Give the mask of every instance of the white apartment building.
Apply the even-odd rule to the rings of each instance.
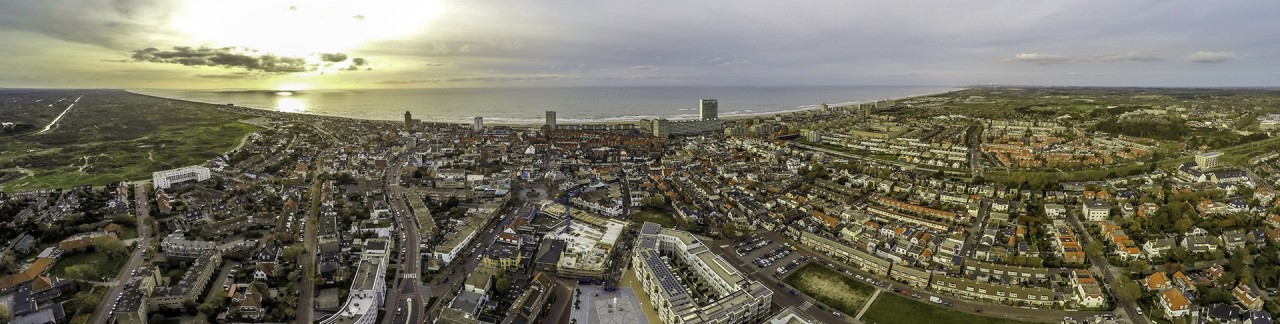
[[[173,184],[192,180],[201,181],[208,180],[211,176],[211,172],[209,168],[201,166],[189,166],[180,168],[154,172],[153,175],[153,184],[156,188],[167,189]]]

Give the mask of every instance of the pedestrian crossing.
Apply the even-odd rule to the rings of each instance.
[[[812,303],[806,300],[799,308],[801,311],[807,310],[813,305]]]
[[[417,278],[417,274],[415,273],[406,273],[408,274],[403,274],[403,278],[406,279],[413,279]]]

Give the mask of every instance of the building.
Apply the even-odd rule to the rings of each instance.
[[[1259,116],[1258,118],[1260,125],[1260,129],[1263,131],[1271,131],[1280,130],[1280,114],[1266,114],[1268,115]]]
[[[365,254],[359,264],[355,274],[352,278],[352,282],[348,296],[338,312],[320,322],[324,324],[366,324],[375,323],[378,316],[378,310],[384,299],[384,294],[386,286],[385,279],[387,262],[384,255],[371,255]]]
[[[144,267],[136,270],[135,274],[125,285],[119,301],[117,301],[113,309],[116,323],[123,324],[143,324],[148,323],[149,303],[148,304],[149,296],[155,288],[157,280],[157,275],[154,267]]]
[[[1086,220],[1094,222],[1106,220],[1110,213],[1111,206],[1104,201],[1094,200],[1087,200],[1082,205],[1082,214]]]
[[[481,262],[484,266],[506,270],[517,270],[523,260],[519,246],[510,244],[498,243],[494,243],[487,249]]]
[[[1220,166],[1219,160],[1222,154],[1221,152],[1207,152],[1195,155],[1195,161],[1200,171],[1205,171],[1216,168]]]
[[[942,275],[932,276],[930,288],[942,292],[962,297],[1009,304],[1023,304],[1037,306],[1053,306],[1058,304],[1057,294],[1052,288],[1036,287],[1026,287],[1019,285],[1006,285]]]
[[[544,237],[548,241],[564,241],[564,247],[560,252],[554,271],[560,276],[574,278],[599,279],[609,268],[611,262],[608,258],[627,225],[627,223],[573,208],[570,213],[571,220],[556,223]],[[564,205],[546,200],[541,208],[541,213],[548,216],[559,218],[564,215]]]
[[[167,189],[173,184],[191,180],[200,181],[208,180],[211,176],[210,168],[200,166],[188,166],[180,168],[154,172],[153,175],[153,184],[156,188]]]
[[[1168,289],[1160,293],[1160,298],[1159,303],[1167,317],[1174,318],[1184,316],[1190,313],[1191,309],[1191,303],[1189,299],[1181,289]]]
[[[440,262],[442,266],[450,263],[460,255],[464,247],[466,247],[477,234],[485,219],[478,214],[474,214],[464,220],[464,223],[456,227],[457,231],[451,235],[448,235],[448,239],[445,242],[434,247],[433,256]]]
[[[556,115],[557,115],[556,111],[546,111],[545,113],[546,125],[549,130],[557,130],[557,119]]]
[[[804,313],[804,312],[792,306],[787,306],[776,314],[767,319],[764,323],[771,324],[816,324],[821,322]]]
[[[179,309],[183,307],[185,303],[197,303],[202,297],[204,289],[217,271],[221,260],[221,253],[215,250],[196,258],[189,269],[178,282],[165,287],[158,287],[153,290],[149,300],[152,308]]]
[[[646,222],[642,228],[632,255],[633,270],[650,300],[662,323],[750,323],[759,322],[769,317],[772,291],[760,283],[750,280],[720,256],[714,254],[693,234],[684,231],[665,229],[656,224]]]
[[[652,127],[651,132],[654,136],[661,137],[684,135],[693,135],[711,132],[722,132],[724,128],[723,121],[717,119],[709,120],[689,120],[673,121],[665,119],[659,119],[651,123]]]
[[[1243,284],[1239,284],[1232,290],[1232,294],[1236,302],[1243,308],[1247,310],[1261,310],[1264,304],[1264,300],[1256,293],[1252,292],[1251,288]]]
[[[832,240],[807,231],[802,231],[792,229],[799,237],[798,241],[803,245],[807,246],[836,260],[855,266],[862,270],[873,274],[884,275],[888,275],[889,268],[892,266],[891,261],[879,257],[866,252]]]
[[[474,119],[473,126],[473,130],[477,132],[480,132],[484,130],[483,119],[483,117],[475,117]]]
[[[705,121],[713,120],[718,119],[718,99],[701,99],[699,102],[700,110],[700,120]]]
[[[239,310],[239,316],[244,319],[251,319],[255,321],[260,320],[265,315],[267,311],[264,306],[263,301],[269,298],[269,291],[267,285],[263,282],[256,281],[248,285],[244,294],[238,297],[240,301],[238,306]]]
[[[1098,284],[1096,278],[1094,278],[1090,271],[1081,269],[1079,270],[1074,270],[1071,283],[1075,291],[1074,294],[1075,300],[1079,305],[1084,307],[1095,308],[1104,306],[1106,299],[1101,287]]]
[[[168,255],[180,257],[195,257],[203,255],[209,252],[217,250],[217,246],[216,242],[208,241],[198,241],[186,240],[183,233],[179,231],[170,234],[162,240],[160,245],[163,251]]]
[[[556,283],[544,273],[539,272],[533,275],[530,286],[516,300],[508,311],[508,316],[504,319],[503,324],[535,323],[543,312],[547,310],[547,306],[550,299],[555,293]]]
[[[414,126],[414,122],[412,118],[411,113],[410,111],[406,111],[404,115],[404,126],[406,130],[412,129]]]

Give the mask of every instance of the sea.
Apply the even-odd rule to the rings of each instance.
[[[468,123],[475,117],[483,117],[486,123],[509,124],[542,124],[546,111],[556,111],[558,123],[617,122],[662,118],[675,120],[697,118],[699,99],[713,98],[718,100],[720,117],[763,115],[819,108],[824,103],[834,106],[947,92],[961,89],[956,87],[922,86],[812,86],[778,87],[647,87],[482,88],[383,89],[278,91],[254,90],[174,90],[142,89],[129,91],[153,96],[217,104],[227,104],[274,111],[379,120],[402,120],[405,111],[411,112],[413,118],[427,121]]]

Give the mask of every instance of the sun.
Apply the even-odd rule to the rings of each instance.
[[[221,0],[217,1],[188,1],[183,9],[171,21],[171,28],[185,39],[175,40],[182,46],[241,47],[283,56],[306,57],[319,53],[345,53],[369,42],[403,37],[421,31],[442,12],[440,0],[366,0],[354,1],[332,0],[283,1],[271,0]]]

